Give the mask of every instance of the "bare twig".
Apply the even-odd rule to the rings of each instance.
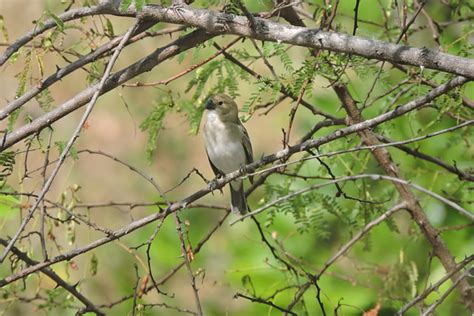
[[[460,275],[457,278],[453,283],[440,297],[440,298],[427,309],[423,311],[422,316],[427,316],[432,315],[432,314],[438,305],[439,306],[449,295],[467,276],[471,274],[474,268],[473,266],[472,266],[468,268]]]
[[[358,175],[342,177],[326,182],[314,185],[308,187],[294,192],[285,196],[280,197],[273,201],[261,207],[256,210],[246,214],[231,222],[230,225],[233,225],[241,221],[246,218],[256,215],[275,205],[299,195],[333,184],[342,182],[368,178],[375,180],[387,180],[408,186],[420,191],[454,208],[460,214],[472,221],[474,221],[474,214],[468,211],[457,204],[433,192],[413,183],[394,177],[376,174],[362,174]]]
[[[261,299],[263,298],[253,297],[240,293],[236,293],[234,296],[234,298],[243,298],[249,300],[253,302],[264,304],[272,307],[278,310],[286,313],[292,315],[296,316],[297,314],[289,310],[275,304],[269,300]]]
[[[371,230],[375,226],[382,222],[388,218],[393,214],[398,211],[407,207],[406,202],[402,202],[397,204],[369,223],[361,230],[348,242],[344,246],[339,249],[337,253],[332,256],[324,265],[322,269],[318,273],[317,278],[319,279],[324,273],[336,260],[347,252],[351,247]]]
[[[66,158],[75,141],[78,137],[98,98],[104,87],[105,83],[109,76],[113,66],[119,55],[125,43],[129,38],[134,30],[138,27],[139,23],[137,23],[129,29],[116,49],[104,72],[102,79],[92,97],[75,131],[61,154],[59,159],[46,182],[43,186],[41,191],[36,201],[25,218],[5,249],[0,259],[0,263],[4,261],[9,251],[23,231],[26,225],[33,216],[36,209],[44,198],[59,170]]]
[[[69,284],[56,274],[52,269],[46,267],[39,270],[58,284],[56,285],[60,286],[70,293],[85,305],[85,309],[82,310],[82,312],[90,311],[95,313],[98,315],[106,315],[97,308],[91,301],[78,291],[77,292],[76,286]],[[11,251],[21,260],[30,266],[38,264],[39,263],[29,258],[27,254],[21,251],[17,247],[12,247]],[[6,246],[8,243],[8,241],[0,238],[0,244]]]
[[[199,316],[203,315],[200,298],[199,297],[198,290],[196,286],[195,277],[191,267],[189,255],[187,250],[185,241],[184,240],[181,226],[181,222],[176,212],[172,214],[175,220],[176,228],[180,242],[182,254],[186,268],[188,272],[192,289],[193,291],[196,308]]]
[[[453,274],[458,272],[471,262],[474,260],[474,255],[472,255],[457,264],[456,268],[451,271],[444,276],[436,282],[428,287],[424,291],[409,302],[402,307],[397,313],[398,316],[405,314],[408,310],[419,302],[426,298],[431,293],[438,290],[441,285],[452,277]],[[470,271],[467,268],[466,271]]]

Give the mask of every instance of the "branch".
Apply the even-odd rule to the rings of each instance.
[[[383,145],[388,145],[393,146],[398,149],[408,154],[413,156],[427,161],[437,165],[458,176],[460,178],[458,179],[474,182],[474,175],[468,173],[459,169],[455,166],[450,165],[438,158],[423,153],[416,149],[412,149],[404,145],[406,142],[403,141],[395,142],[386,137],[381,135],[377,135],[377,138],[385,144]],[[471,120],[461,124],[465,126],[473,124],[474,120]],[[437,132],[446,132],[452,131],[453,128],[449,128],[449,130],[448,129]],[[427,138],[436,133],[425,135],[422,139]],[[454,127],[461,126],[458,125]]]
[[[138,26],[139,22],[135,24],[129,29],[122,39],[114,54],[108,63],[101,80],[96,89],[77,127],[66,146],[62,152],[59,159],[56,164],[48,179],[44,184],[36,201],[23,221],[15,234],[4,251],[0,259],[0,263],[2,263],[6,257],[9,251],[19,237],[29,221],[32,218],[35,211],[45,196],[51,186],[54,179],[59,171],[60,168],[64,162],[75,141],[78,137],[98,98],[104,86],[106,81],[109,76],[113,66],[126,42],[130,37],[133,32]]]
[[[297,314],[291,311],[279,306],[274,304],[274,303],[269,300],[266,300],[261,298],[248,296],[240,293],[236,293],[234,296],[234,298],[236,298],[240,297],[252,301],[250,302],[254,302],[264,304],[272,307],[278,310],[286,313],[292,315],[296,316]]]
[[[187,271],[189,275],[190,281],[194,296],[195,303],[197,311],[197,315],[202,316],[203,313],[197,287],[196,285],[195,278],[190,262],[191,261],[189,257],[188,252],[186,248],[186,244],[184,240],[181,225],[182,225],[177,213],[176,212],[172,214],[174,216],[176,228],[180,242],[181,250],[185,265]]]
[[[338,130],[325,136],[315,139],[310,139],[299,144],[282,150],[273,154],[269,155],[238,170],[228,174],[214,181],[213,189],[220,189],[230,181],[262,166],[282,159],[286,159],[295,153],[318,147],[334,140],[365,129],[374,127],[384,122],[402,115],[427,103],[450,90],[463,84],[468,81],[465,77],[456,77],[450,81],[432,90],[426,95],[414,100],[391,111],[367,120]],[[208,186],[188,196],[181,201],[173,203],[169,206],[165,212],[158,212],[133,222],[117,230],[112,232],[107,236],[97,240],[87,245],[55,257],[31,267],[25,269],[0,281],[0,287],[10,283],[18,279],[35,272],[42,268],[56,263],[62,261],[67,260],[129,234],[135,230],[152,222],[162,218],[185,207],[211,192],[211,188]],[[185,43],[189,44],[189,36],[185,36],[179,40],[188,39]],[[201,33],[198,37],[206,36]]]
[[[407,203],[407,209],[415,222],[419,227],[433,248],[433,252],[440,260],[443,266],[448,273],[454,269],[456,265],[454,258],[445,244],[439,235],[438,231],[432,226],[416,197],[410,189],[410,187],[418,189],[413,184],[403,183],[407,181],[401,180],[401,173],[397,165],[393,162],[392,158],[386,148],[379,148],[372,151],[373,155],[387,175],[398,180],[392,180],[402,200]],[[357,108],[356,103],[343,84],[336,84],[334,88],[345,109],[349,116],[349,124],[359,124],[362,119],[360,110]],[[474,313],[474,295],[468,283],[464,280],[459,282],[459,289],[464,302],[469,309]],[[358,133],[363,142],[367,145],[377,145],[379,142],[376,136],[372,131],[367,129]],[[459,274],[454,274],[452,278],[455,283],[459,278]],[[466,215],[472,220],[474,220],[474,214],[468,212]]]
[[[105,82],[104,86],[99,95],[101,95],[111,90],[132,78],[152,69],[157,65],[164,61],[200,44],[214,36],[207,34],[203,31],[197,30],[163,47],[159,48],[152,53],[133,64],[111,75]],[[84,105],[91,99],[100,84],[95,84],[84,90],[72,98],[56,108],[31,122],[31,123],[21,127],[4,137],[0,146],[0,152],[32,134],[37,133],[46,127]]]
[[[470,275],[471,271],[474,267],[471,267],[466,269],[462,274],[457,277],[457,280],[454,281],[451,287],[446,290],[441,297],[426,310],[423,312],[422,316],[430,316],[434,312],[435,308],[441,304],[449,295],[463,280],[465,278]]]
[[[396,315],[400,316],[407,312],[410,308],[427,297],[430,294],[435,291],[437,291],[442,284],[452,277],[453,274],[456,273],[472,261],[474,260],[474,255],[471,255],[458,264],[456,268],[449,273],[444,276],[435,283],[429,287],[422,293],[406,304],[398,311]]]
[[[93,303],[78,291],[77,291],[76,287],[69,284],[65,281],[52,270],[46,267],[39,270],[52,279],[59,286],[60,286],[70,293],[85,305],[86,309],[82,311],[90,311],[95,313],[98,315],[106,315],[98,309]],[[39,263],[28,257],[28,255],[17,248],[13,246],[12,251],[20,260],[31,266]],[[8,244],[7,240],[1,239],[0,237],[0,244],[5,246]]]
[[[339,33],[277,23],[260,18],[254,16],[255,30],[251,25],[247,17],[234,15],[187,7],[182,8],[178,11],[162,7],[149,5],[144,7],[141,12],[129,11],[128,15],[133,16],[137,15],[167,23],[183,24],[200,28],[214,34],[234,34],[264,41],[281,42],[294,45],[350,54],[383,61],[429,68],[463,76],[474,79],[474,63],[470,59],[447,54],[425,48],[417,48],[354,36]]]
[[[5,51],[0,57],[0,67],[17,51],[23,46],[40,34],[58,25],[54,19],[49,19],[40,26],[37,24],[34,29],[22,36],[9,46]],[[103,14],[107,12],[110,8],[104,4],[95,6],[79,8],[65,12],[57,17],[64,22],[70,21],[84,17],[89,16]]]
[[[42,80],[21,96],[11,101],[0,110],[0,120],[4,119],[12,112],[28,102],[37,95],[55,83],[61,80],[78,69],[90,63],[106,56],[121,42],[123,36],[119,36],[102,45],[93,51],[68,64],[68,65],[63,68],[59,69],[53,74]],[[131,38],[127,42],[125,46],[127,46],[146,37],[156,36],[165,34],[169,34],[185,29],[182,27],[175,27],[171,29],[167,29],[156,32],[144,32],[154,24],[146,22],[141,24],[137,30],[133,33]]]
[[[290,194],[280,197],[273,201],[253,211],[242,216],[230,223],[231,226],[244,219],[261,213],[267,209],[289,199],[316,189],[337,183],[368,178],[374,180],[388,180],[394,182],[394,183],[408,186],[420,191],[440,201],[458,211],[462,215],[474,223],[474,213],[472,213],[463,208],[459,205],[431,191],[413,183],[395,177],[376,174],[360,174],[357,175],[342,177],[322,183],[319,183],[294,192]]]
[[[347,252],[351,247],[374,227],[388,218],[393,214],[398,211],[407,207],[405,201],[394,206],[375,219],[369,223],[361,230],[348,242],[332,257],[326,262],[321,270],[318,274],[316,278],[319,279],[322,275],[336,260]]]

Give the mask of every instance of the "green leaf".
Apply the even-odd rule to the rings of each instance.
[[[137,11],[141,11],[143,8],[145,1],[143,0],[135,0],[135,4],[136,8]]]
[[[20,204],[20,200],[19,200],[15,197],[11,195],[0,195],[0,218],[8,218],[19,213],[15,212],[15,206],[16,208]]]
[[[30,72],[30,68],[32,57],[32,51],[28,50],[26,54],[25,59],[24,65],[22,71],[15,76],[19,79],[18,87],[15,95],[17,99],[26,92],[26,88],[28,79]],[[16,122],[18,118],[22,108],[19,108],[11,113],[8,118],[8,125],[7,127],[9,131],[13,130],[13,127]]]
[[[67,143],[63,141],[58,141],[56,142],[55,143],[56,148],[57,147],[60,154],[64,151],[67,145]],[[76,148],[74,146],[70,148],[69,154],[74,160],[78,160],[79,158]]]
[[[144,120],[140,126],[140,130],[148,132],[148,138],[146,152],[147,161],[151,162],[155,150],[157,146],[156,144],[161,127],[162,129],[163,120],[168,109],[172,104],[171,100],[155,105],[148,117]]]
[[[48,16],[52,19],[53,19],[56,24],[59,31],[62,32],[64,31],[64,22],[57,16],[51,12],[47,12],[47,16]]]
[[[46,112],[48,112],[51,108],[51,106],[54,101],[54,100],[49,90],[50,89],[45,89],[39,94],[35,97],[36,100],[41,108]]]
[[[190,100],[182,100],[179,105],[180,109],[183,109],[187,117],[188,122],[190,126],[189,133],[193,135],[195,135],[198,133],[202,116],[204,110],[203,106],[196,105],[197,103],[198,102],[193,102]]]
[[[254,285],[250,276],[250,275],[247,274],[243,276],[241,280],[242,284],[242,285],[245,289],[247,293],[249,293],[254,296],[256,294]]]
[[[95,253],[92,253],[92,255],[90,261],[90,272],[92,276],[96,275],[97,274],[98,266],[98,259]]]
[[[123,0],[121,4],[120,10],[123,11],[128,11],[126,10],[130,7],[132,0]]]
[[[110,37],[114,37],[115,36],[114,31],[113,25],[109,19],[107,17],[106,20],[106,29],[105,31],[106,35]]]
[[[9,41],[9,38],[8,33],[6,28],[4,19],[3,15],[0,15],[0,30],[1,32],[5,43]]]

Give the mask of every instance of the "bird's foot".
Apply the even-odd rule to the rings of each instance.
[[[211,192],[213,192],[217,187],[217,178],[213,179],[208,182],[208,187]]]
[[[241,174],[241,175],[245,176],[243,175],[247,176],[247,174],[250,170],[245,166],[247,165],[240,165],[239,170],[239,171]]]
[[[221,188],[217,188],[218,184],[218,180],[223,177],[221,176],[217,176],[217,177],[209,181],[208,182],[208,188],[211,192],[213,195],[214,191],[214,190],[218,189],[221,193],[222,195],[223,193],[222,186]]]

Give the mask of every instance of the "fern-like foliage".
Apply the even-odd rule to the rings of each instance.
[[[22,71],[16,75],[19,81],[15,96],[19,97],[26,92],[28,77],[29,79],[31,60],[32,62],[32,51],[28,50],[25,55],[25,59]],[[11,113],[8,119],[8,125],[7,127],[10,132],[18,118],[21,111],[21,107]]]
[[[330,234],[328,220],[328,214],[337,214],[342,213],[341,209],[337,202],[333,201],[330,196],[318,192],[312,191],[304,194],[298,195],[291,199],[285,200],[278,204],[270,208],[267,212],[265,224],[267,227],[273,224],[276,214],[281,213],[285,215],[292,215],[294,219],[298,232],[303,233],[313,233],[315,237],[323,240],[329,238]],[[289,188],[292,180],[287,180],[282,184],[265,184],[265,196],[262,202],[266,203],[276,198],[290,194],[292,192]]]
[[[36,100],[41,108],[42,109],[46,112],[48,112],[51,108],[52,105],[54,101],[54,99],[51,94],[49,90],[50,89],[45,89],[39,94],[35,97]]]
[[[151,112],[148,116],[142,123],[140,126],[140,130],[148,132],[148,138],[146,150],[146,155],[147,159],[151,162],[154,152],[157,146],[157,140],[163,124],[163,121],[168,110],[173,104],[170,99],[167,99],[162,102],[155,104]]]
[[[12,174],[14,165],[15,165],[15,161],[16,153],[13,151],[7,151],[0,153],[0,188],[2,188],[5,186],[7,178]]]

